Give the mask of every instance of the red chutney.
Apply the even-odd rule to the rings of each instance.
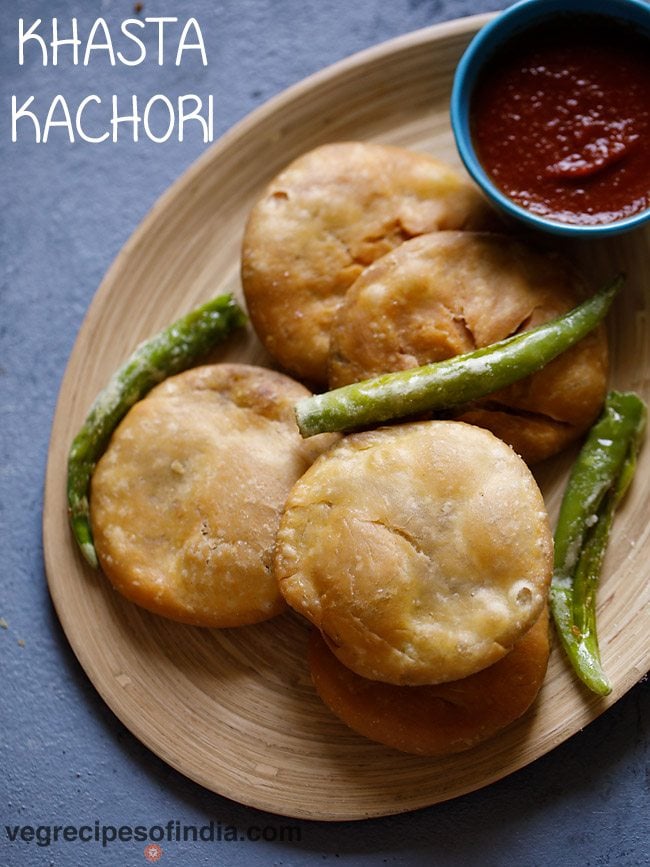
[[[589,225],[610,223],[636,214],[650,206],[650,41],[616,25],[603,26],[593,19],[578,18],[525,33],[495,57],[476,86],[472,101],[472,133],[478,158],[494,182],[510,199],[537,215],[563,223]]]

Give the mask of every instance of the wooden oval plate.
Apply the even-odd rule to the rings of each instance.
[[[422,30],[358,54],[302,82],[254,112],[220,140],[168,190],[122,250],[95,296],[75,344],[61,388],[50,445],[44,512],[45,561],[51,595],[70,644],[98,692],[130,731],[167,763],[205,787],[244,804],[295,818],[346,820],[399,813],[439,802],[475,790],[524,766],[564,741],[611,705],[646,673],[650,652],[647,581],[650,448],[641,457],[637,479],[617,519],[600,592],[600,626],[603,660],[615,688],[605,701],[587,694],[569,671],[557,646],[553,651],[548,676],[534,710],[500,736],[467,753],[441,760],[413,757],[374,744],[352,733],[321,704],[311,685],[305,661],[306,626],[291,614],[258,626],[220,631],[187,627],[153,616],[120,598],[101,574],[85,567],[72,540],[66,518],[65,479],[68,447],[97,392],[136,345],[194,306],[221,291],[240,292],[238,271],[241,235],[247,213],[265,183],[296,155],[326,141],[348,139],[375,140],[428,151],[458,165],[448,121],[448,101],[455,64],[470,38],[491,16],[476,16]],[[649,237],[647,230],[591,246],[588,253],[574,245],[571,254],[585,261],[596,286],[623,267],[629,276],[610,320],[612,339],[612,384],[650,397],[648,319],[650,306]],[[554,517],[572,455],[565,454],[538,471],[540,483]],[[221,357],[264,364],[269,361],[251,332],[232,343]]]

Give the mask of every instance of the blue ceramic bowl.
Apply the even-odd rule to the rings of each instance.
[[[513,201],[496,186],[480,163],[473,145],[470,118],[470,106],[474,88],[486,64],[501,46],[521,33],[558,15],[576,14],[605,16],[616,22],[623,22],[650,39],[650,4],[645,0],[521,0],[500,14],[480,30],[468,46],[457,67],[452,90],[450,110],[452,128],[460,156],[467,170],[491,202],[507,214],[531,227],[558,234],[584,238],[610,235],[633,229],[650,219],[650,208],[624,219],[609,223],[588,225],[564,223],[533,213]]]

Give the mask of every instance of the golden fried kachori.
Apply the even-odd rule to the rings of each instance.
[[[274,557],[275,573],[286,601],[322,632],[339,661],[366,678],[397,684],[420,685],[461,679],[498,661],[537,620],[546,601],[552,568],[552,537],[542,495],[528,467],[509,446],[485,429],[457,421],[420,421],[349,435],[318,458],[292,488],[281,519]]]
[[[437,685],[397,686],[360,677],[340,662],[316,629],[310,636],[308,658],[312,681],[322,700],[346,725],[367,738],[404,752],[432,756],[442,756],[466,750],[495,735],[525,714],[537,697],[545,676],[549,657],[548,611],[545,607],[537,622],[515,644],[509,653],[491,666],[463,679]]]
[[[293,414],[294,401],[310,393],[301,385],[278,372],[242,364],[215,364],[195,368],[165,380],[133,407],[118,426],[92,477],[90,506],[93,536],[101,567],[116,589],[129,599],[154,612],[190,624],[219,627],[239,626],[268,619],[286,608],[271,569],[272,550],[280,514],[289,489],[321,450],[333,442],[329,436],[314,443],[301,439]]]
[[[367,268],[347,292],[332,326],[329,369],[330,387],[336,387],[383,373],[441,360],[482,347],[555,318],[580,303],[587,295],[582,279],[565,259],[502,234],[446,231],[428,234],[408,241]],[[538,372],[461,410],[454,416],[489,429],[512,446],[530,464],[560,451],[587,430],[599,413],[607,389],[608,361],[606,330],[601,326]]]
[[[319,385],[326,384],[330,325],[344,294],[365,267],[409,238],[440,229],[460,229],[494,224],[495,218],[476,189],[453,169],[429,155],[377,143],[341,142],[321,146],[297,158],[271,182],[250,213],[243,241],[241,271],[243,289],[252,324],[265,347],[284,369],[301,379]]]

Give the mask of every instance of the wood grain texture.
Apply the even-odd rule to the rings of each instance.
[[[65,478],[68,447],[96,394],[139,342],[208,297],[230,289],[241,297],[238,272],[241,235],[250,206],[269,178],[299,153],[326,141],[346,139],[375,140],[425,150],[458,165],[448,121],[448,100],[454,68],[466,43],[489,16],[478,16],[418,31],[355,56],[304,81],[260,108],[225,135],[162,197],[120,253],[95,296],[79,334],[63,380],[51,437],[44,510],[44,541],[47,577],[54,604],[71,646],[95,687],[122,722],[157,755],[197,783],[239,802],[286,816],[327,820],[347,820],[398,813],[443,801],[489,784],[553,749],[605,710],[645,675],[650,659],[647,564],[649,554],[650,448],[642,453],[636,481],[617,518],[599,597],[599,617],[603,662],[615,688],[606,701],[587,694],[568,669],[555,643],[545,684],[532,712],[497,738],[469,752],[439,761],[404,755],[362,739],[333,717],[316,696],[306,668],[306,626],[292,613],[257,626],[219,631],[186,627],[151,615],[118,597],[101,574],[85,566],[72,541],[66,517]],[[634,389],[650,400],[650,343],[648,336],[650,235],[647,230],[593,244],[565,244],[598,285],[620,267],[628,273],[628,282],[610,317],[613,386]],[[553,519],[573,453],[565,453],[536,471]],[[250,329],[218,357],[264,364],[269,362]]]

